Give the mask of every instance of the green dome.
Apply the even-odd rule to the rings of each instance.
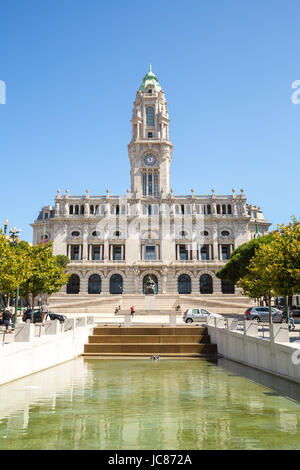
[[[142,84],[139,89],[139,90],[144,91],[147,87],[148,85],[152,85],[156,91],[158,91],[162,90],[162,89],[155,74],[152,72],[151,63],[149,67],[149,72],[144,76]]]

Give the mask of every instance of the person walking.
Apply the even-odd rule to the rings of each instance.
[[[131,306],[130,311],[130,312],[132,319],[135,312],[134,307],[134,306]]]
[[[48,313],[48,307],[46,302],[44,302],[41,307],[40,309],[42,317],[42,323],[44,326],[45,322],[46,317],[47,319]]]
[[[12,317],[12,315],[8,306],[7,309],[6,307],[2,313],[2,324],[6,326],[6,331],[8,331],[8,327],[10,323],[10,321]]]
[[[289,322],[288,320],[289,325],[289,329],[293,329],[294,331],[295,327],[295,322],[293,316],[293,312],[290,307],[289,309],[288,307],[288,316]]]

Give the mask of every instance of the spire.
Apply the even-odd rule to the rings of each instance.
[[[158,91],[162,90],[162,89],[155,74],[152,71],[152,66],[153,65],[149,64],[149,69],[148,73],[144,76],[142,84],[139,89],[142,91],[143,91],[148,87],[146,86],[152,85],[156,91]]]

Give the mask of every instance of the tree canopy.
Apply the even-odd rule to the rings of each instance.
[[[245,243],[234,250],[230,258],[225,265],[221,269],[216,272],[217,277],[222,280],[227,280],[235,284],[244,276],[246,272],[249,265],[250,261],[255,254],[256,249],[263,244],[267,244],[271,242],[273,238],[273,232]]]

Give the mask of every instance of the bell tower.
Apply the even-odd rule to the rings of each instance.
[[[166,100],[165,95],[161,87],[155,74],[153,73],[150,65],[149,72],[144,76],[142,84],[137,92],[132,115],[132,139],[128,146],[128,150],[131,166],[131,192],[136,194],[137,197],[162,197],[170,193],[170,167],[173,147],[169,139],[169,120]]]

